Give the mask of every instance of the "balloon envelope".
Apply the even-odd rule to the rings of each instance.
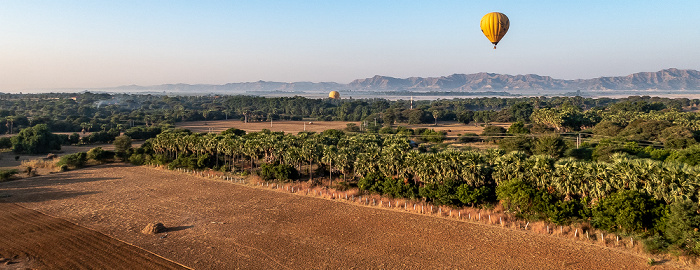
[[[329,94],[329,98],[334,99],[339,99],[340,97],[340,96],[339,92],[335,91],[331,91]]]
[[[481,20],[480,25],[482,31],[487,38],[495,45],[501,40],[508,30],[510,25],[508,17],[505,14],[497,12],[492,12],[483,16]]]

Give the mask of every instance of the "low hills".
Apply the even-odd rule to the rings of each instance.
[[[209,92],[225,93],[256,92],[267,92],[274,91],[289,92],[347,90],[366,91],[407,91],[454,92],[524,90],[669,90],[700,90],[700,71],[670,68],[654,72],[641,72],[625,76],[609,77],[602,77],[589,79],[566,80],[533,74],[521,75],[512,75],[489,73],[459,74],[437,77],[420,77],[398,78],[377,75],[371,78],[357,79],[347,84],[343,84],[332,82],[276,82],[266,81],[231,83],[221,85],[199,84],[168,84],[153,86],[140,86],[134,85],[94,90],[129,91]]]
[[[430,77],[426,78],[416,77],[401,79],[378,75],[371,78],[353,80],[347,88],[359,90],[444,90],[455,91],[532,89],[537,90],[645,90],[649,89],[660,90],[700,90],[700,71],[694,70],[667,69],[656,72],[641,72],[626,76],[612,77],[603,77],[591,79],[565,80],[532,74],[524,75],[508,75],[489,73],[463,74],[456,74],[440,77]]]

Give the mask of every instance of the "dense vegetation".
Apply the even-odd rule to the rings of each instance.
[[[519,121],[546,124],[561,130],[576,130],[581,127],[592,126],[604,118],[618,125],[625,125],[638,118],[637,113],[645,113],[667,111],[679,111],[684,107],[700,105],[700,100],[659,98],[653,97],[632,97],[624,99],[565,97],[483,98],[424,101],[414,101],[412,107],[409,101],[388,101],[383,99],[355,100],[351,99],[337,100],[312,99],[301,97],[288,97],[268,98],[249,96],[178,96],[111,94],[98,94],[87,92],[79,94],[61,93],[37,94],[0,94],[0,117],[4,118],[6,124],[0,127],[0,133],[17,133],[20,129],[45,123],[52,132],[108,131],[113,128],[121,131],[134,126],[155,126],[183,121],[237,119],[252,121],[269,121],[269,119],[298,120],[309,118],[324,120],[365,121],[369,124],[414,123],[433,123],[441,121],[458,121],[466,123],[479,123]],[[674,116],[665,116],[666,121],[675,121]],[[659,118],[654,115],[646,118]]]

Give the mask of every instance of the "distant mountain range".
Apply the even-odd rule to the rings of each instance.
[[[532,74],[524,75],[509,75],[489,73],[463,74],[456,74],[439,77],[412,77],[404,79],[377,75],[371,78],[357,79],[348,84],[343,84],[332,82],[296,82],[290,83],[262,81],[254,82],[232,83],[221,85],[195,84],[168,84],[153,86],[140,86],[134,85],[94,90],[130,91],[204,92],[230,93],[261,92],[290,92],[346,90],[363,91],[411,91],[448,92],[497,91],[538,90],[683,90],[700,90],[700,71],[670,68],[655,72],[641,72],[625,76],[613,77],[602,77],[590,79],[565,80]]]

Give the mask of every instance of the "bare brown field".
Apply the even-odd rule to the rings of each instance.
[[[423,128],[433,129],[437,131],[446,131],[448,136],[452,137],[461,135],[466,133],[470,133],[481,134],[484,128],[481,124],[476,125],[474,124],[470,124],[466,125],[462,123],[456,122],[438,122],[438,125],[429,124],[413,125],[401,125],[412,129]],[[500,126],[505,128],[509,128],[512,123],[507,123],[496,122],[489,124],[495,126]]]
[[[348,122],[349,123],[361,124],[358,122],[332,121],[273,121],[272,125],[268,122],[253,122],[245,123],[239,120],[222,120],[218,121],[203,121],[181,122],[176,124],[177,127],[184,128],[196,132],[213,132],[218,133],[230,128],[236,128],[250,132],[258,132],[266,129],[277,132],[281,131],[287,133],[296,134],[303,131],[316,132],[321,132],[330,129],[336,129],[341,130],[347,127]]]
[[[530,232],[345,203],[338,201],[291,194],[217,180],[206,179],[182,173],[151,168],[112,164],[55,174],[0,183],[0,195],[5,201],[61,218],[135,245],[171,260],[199,269],[352,269],[583,269],[638,269],[648,267],[645,257],[618,250]],[[171,229],[167,234],[145,235],[139,232],[148,222],[162,222]],[[653,268],[670,268],[670,263],[661,263]]]
[[[147,251],[112,238],[100,233],[74,224],[62,219],[54,218],[12,203],[0,203],[0,244],[0,268],[5,269],[186,269],[186,268]]]
[[[188,129],[194,132],[220,132],[230,128],[236,128],[251,132],[257,132],[266,129],[277,132],[281,131],[288,133],[296,134],[303,131],[321,132],[330,129],[336,129],[341,130],[347,127],[347,123],[353,123],[360,126],[360,122],[332,121],[274,121],[271,126],[269,122],[255,122],[245,123],[238,120],[222,120],[218,121],[203,121],[181,122],[176,124],[177,127]],[[434,129],[437,131],[446,131],[448,136],[456,136],[467,133],[474,133],[479,134],[483,132],[484,126],[471,124],[467,125],[455,122],[438,122],[438,125],[429,124],[411,125],[403,124],[395,125],[392,127],[402,126],[414,129],[419,128],[425,128]],[[500,126],[506,128],[510,127],[511,123],[491,123],[491,125]]]

